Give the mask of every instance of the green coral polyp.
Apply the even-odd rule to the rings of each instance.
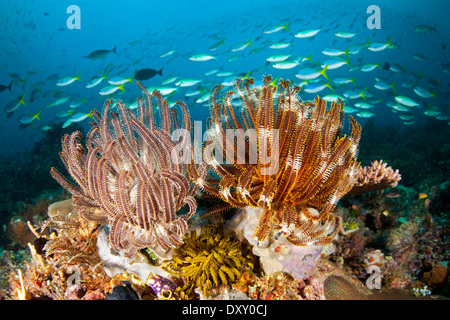
[[[193,289],[197,287],[207,296],[209,296],[213,287],[221,285],[228,285],[234,283],[242,277],[243,272],[247,272],[253,270],[254,266],[254,257],[249,250],[246,250],[240,242],[222,234],[221,230],[218,226],[208,225],[202,228],[201,234],[197,236],[196,231],[192,231],[185,239],[183,243],[175,249],[175,254],[170,262],[166,264],[165,268],[169,273],[186,279],[186,284],[180,289],[188,296],[191,294]]]

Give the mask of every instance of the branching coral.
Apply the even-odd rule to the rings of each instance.
[[[401,175],[400,175],[398,170],[394,171],[391,167],[387,167],[387,164],[380,160],[379,162],[377,161],[372,162],[370,166],[359,167],[355,175],[356,179],[355,183],[353,187],[349,193],[356,194],[372,191],[395,187],[401,179]]]
[[[190,130],[190,118],[185,104],[180,101],[176,102],[182,112],[180,120],[174,109],[169,109],[167,103],[156,90],[151,96],[141,85],[143,96],[138,102],[137,112],[133,112],[119,101],[113,103],[111,99],[105,103],[102,118],[97,111],[93,113],[95,122],[91,123],[92,128],[87,137],[86,148],[80,142],[82,135],[79,131],[63,136],[61,158],[65,166],[77,185],[70,182],[53,167],[51,171],[52,176],[67,190],[72,194],[74,206],[85,219],[109,224],[110,230],[109,239],[115,249],[131,257],[139,248],[156,247],[163,250],[179,245],[187,228],[187,220],[196,212],[196,202],[193,196],[197,189],[188,179],[187,166],[179,162],[179,155],[173,153],[175,144],[171,139],[171,131],[177,129]],[[206,169],[202,164],[198,166],[190,165],[189,170],[201,179],[206,173]],[[184,206],[188,206],[188,212],[182,216],[176,214]],[[157,108],[160,112],[159,118],[153,113]],[[188,143],[187,138],[179,143]],[[114,106],[117,111],[109,112]]]
[[[218,142],[214,145],[206,143],[206,159],[219,178],[212,177],[202,184],[204,190],[219,197],[235,207],[259,207],[264,209],[255,232],[255,237],[260,241],[264,241],[273,230],[283,233],[291,243],[302,246],[329,243],[340,229],[340,220],[331,213],[340,198],[352,188],[358,164],[355,159],[361,130],[357,122],[350,116],[351,131],[350,135],[339,136],[343,120],[343,111],[342,104],[332,103],[331,108],[327,110],[326,102],[318,98],[313,103],[301,102],[297,95],[299,87],[291,87],[288,81],[280,81],[279,86],[271,86],[271,77],[266,77],[262,90],[252,87],[253,79],[237,79],[234,91],[229,91],[219,100],[220,85],[215,89],[212,98],[212,116],[210,127]],[[242,108],[235,107],[234,96],[242,101]],[[238,142],[233,148],[228,145],[236,137]],[[220,163],[219,159],[227,159],[227,164]],[[307,210],[308,206],[318,210]],[[234,160],[230,165],[229,158]]]
[[[180,289],[182,291],[181,297],[186,297],[190,295],[195,287],[199,288],[208,296],[214,286],[231,284],[241,277],[243,272],[252,270],[254,266],[254,260],[249,250],[246,250],[240,242],[222,234],[218,226],[208,225],[203,228],[199,237],[194,230],[185,238],[184,243],[175,249],[175,254],[172,259],[165,267],[168,272],[186,279],[186,285]]]

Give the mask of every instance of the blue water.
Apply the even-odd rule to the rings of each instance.
[[[70,101],[85,98],[87,102],[78,107],[77,111],[86,113],[95,108],[101,110],[105,97],[98,94],[99,90],[107,84],[105,79],[100,85],[90,89],[84,87],[93,76],[102,76],[106,67],[110,65],[108,76],[132,77],[135,71],[144,68],[163,69],[163,73],[143,82],[147,87],[161,86],[161,82],[171,76],[203,80],[198,87],[178,88],[175,94],[165,97],[171,102],[181,99],[188,103],[193,120],[204,120],[209,114],[208,108],[185,96],[186,91],[199,88],[207,92],[225,79],[215,75],[205,76],[205,72],[216,68],[234,72],[235,76],[251,73],[259,82],[264,74],[287,79],[298,85],[301,81],[294,76],[298,70],[311,64],[305,63],[288,70],[275,69],[270,65],[261,70],[270,55],[290,53],[294,57],[311,55],[312,63],[320,63],[329,58],[320,52],[326,48],[346,49],[352,45],[387,41],[389,36],[395,47],[375,53],[366,49],[355,55],[349,55],[349,65],[327,72],[330,80],[340,77],[355,78],[355,85],[335,89],[335,93],[341,95],[346,89],[365,88],[374,95],[366,100],[376,106],[368,111],[376,115],[369,119],[379,125],[408,126],[386,103],[395,101],[392,91],[380,91],[373,87],[376,77],[384,78],[389,85],[394,80],[397,95],[407,96],[420,104],[409,112],[415,120],[410,126],[420,126],[431,118],[423,113],[428,110],[439,111],[438,121],[448,123],[450,88],[450,36],[449,7],[446,0],[418,1],[238,1],[79,1],[20,1],[0,2],[0,20],[2,27],[0,38],[0,84],[7,85],[18,75],[11,88],[1,92],[0,133],[3,156],[29,151],[43,137],[42,125],[59,126],[67,120],[56,116],[57,111],[68,110]],[[351,66],[377,62],[401,65],[405,71],[398,73],[378,68],[371,72],[349,71]],[[366,23],[369,16],[365,10],[372,4],[378,5],[381,13],[381,29],[368,30]],[[400,85],[415,76],[416,84],[432,92],[437,91],[436,98],[421,98],[410,88],[405,88]],[[123,94],[116,93],[113,97],[131,103],[141,95],[135,84],[125,83]],[[71,14],[66,12],[70,4],[80,7],[80,29],[68,29],[67,21]],[[94,50],[115,48],[118,53],[109,53],[104,59],[94,60],[83,58]],[[3,109],[10,102],[25,94],[25,104],[9,114]],[[197,53],[208,53],[217,57],[217,61],[193,62],[188,58]],[[304,39],[293,37],[297,32],[305,29],[322,29],[315,37]],[[26,126],[20,126],[19,118],[25,114],[36,114],[40,109],[39,119]],[[59,78],[79,75],[81,80],[64,87],[55,86]],[[44,108],[59,95],[71,96],[69,101],[54,108]],[[252,46],[238,52],[228,51],[234,44],[252,39]],[[270,25],[283,25],[289,22],[288,29],[268,34],[261,32]],[[347,31],[358,33],[354,38],[344,39],[334,36],[336,31]],[[268,48],[270,43],[291,42],[289,48],[277,50]],[[418,34],[413,30],[418,25],[427,25],[437,30]],[[223,38],[226,43],[213,52],[208,49]],[[177,50],[171,57],[160,58],[167,50]],[[303,100],[313,99],[316,94],[301,93]],[[420,54],[427,59],[419,62],[413,58],[413,54]],[[35,87],[38,97],[32,102],[28,101]],[[317,93],[321,96],[333,93],[329,88]],[[226,61],[233,55],[241,56],[235,61]],[[363,99],[346,101],[349,106]],[[368,119],[356,117],[363,125]],[[258,53],[249,54],[255,48],[262,49]],[[81,123],[88,130],[88,119]],[[49,91],[50,96],[44,97],[44,93]]]

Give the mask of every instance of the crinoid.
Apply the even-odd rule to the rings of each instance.
[[[181,129],[190,130],[190,118],[185,104],[179,100],[176,104],[181,108],[181,114],[177,114],[176,109],[170,109],[160,93],[156,90],[151,94],[139,83],[144,95],[138,100],[137,112],[132,111],[119,101],[106,100],[101,117],[97,111],[93,112],[94,121],[86,140],[86,149],[81,143],[82,135],[79,131],[63,137],[60,156],[65,166],[77,185],[70,182],[53,167],[50,174],[72,195],[74,206],[84,218],[109,225],[109,239],[113,248],[131,257],[138,249],[149,247],[165,250],[180,244],[187,227],[187,220],[196,212],[196,202],[193,196],[197,189],[195,185],[190,183],[187,172],[187,166],[179,161],[180,155],[174,154],[174,143],[171,139],[172,130]],[[206,168],[203,164],[199,165],[189,164],[189,170],[202,178],[206,173]],[[184,205],[188,208],[187,213],[176,214]],[[154,113],[159,108],[159,117]]]
[[[332,103],[328,111],[325,101],[317,97],[314,102],[301,102],[297,95],[299,88],[290,86],[289,81],[280,80],[278,86],[271,85],[271,77],[266,77],[262,89],[252,87],[254,79],[237,79],[234,91],[228,91],[220,100],[219,93],[223,86],[216,87],[212,96],[210,129],[215,139],[205,144],[205,153],[206,161],[218,176],[209,178],[202,186],[205,191],[218,197],[236,207],[258,207],[263,209],[254,234],[259,241],[264,241],[273,230],[283,233],[291,243],[298,245],[325,244],[331,241],[341,227],[340,219],[334,217],[332,211],[339,199],[351,189],[355,180],[355,171],[359,165],[355,160],[361,131],[357,122],[350,116],[351,131],[349,135],[340,135],[343,119],[343,110],[342,103]],[[242,105],[236,106],[239,100]]]
[[[207,225],[202,228],[201,234],[198,237],[195,230],[186,236],[184,243],[175,249],[175,254],[172,258],[164,267],[170,273],[184,278],[187,280],[185,285],[179,289],[181,293],[181,297],[188,297],[192,292],[195,287],[200,288],[206,296],[209,296],[213,287],[220,285],[225,285],[232,284],[242,277],[244,272],[250,272],[254,267],[254,257],[249,249],[236,239],[223,235],[218,225]]]

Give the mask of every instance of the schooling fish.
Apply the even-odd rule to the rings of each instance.
[[[389,47],[390,48],[394,47],[393,46],[391,42],[391,39],[390,36],[387,43],[380,43],[378,42],[369,44],[368,47],[369,50],[375,52],[383,51],[385,49]]]
[[[252,47],[251,42],[253,38],[252,38],[247,42],[239,42],[233,45],[230,49],[230,51],[235,52],[244,50],[247,46],[248,46]]]
[[[113,85],[109,85],[102,88],[99,92],[100,95],[109,95],[114,93],[118,90],[125,92],[125,91],[123,88],[123,87],[125,83],[122,84],[118,86]]]
[[[349,39],[347,38],[352,38],[358,34],[356,33],[341,31],[340,32],[336,32],[335,35],[336,36],[342,38]]]
[[[342,94],[347,98],[353,100],[353,99],[357,99],[361,98],[365,99],[365,90],[364,90],[361,92],[353,90],[347,90]]]
[[[430,117],[436,117],[440,115],[441,113],[441,112],[434,110],[427,110],[423,112],[425,113],[424,114]]]
[[[221,77],[226,77],[234,75],[234,72],[228,71],[218,71],[216,74],[216,76]]]
[[[406,112],[410,111],[410,108],[406,106],[399,104],[395,104],[391,107],[395,110],[401,112]]]
[[[185,95],[187,97],[191,97],[196,96],[202,93],[202,91],[200,90],[190,90],[186,92]]]
[[[344,106],[343,109],[344,112],[347,113],[353,113],[357,111],[358,111],[358,109],[347,106]]]
[[[21,96],[23,97],[18,97],[17,99],[13,100],[6,104],[5,109],[5,110],[8,114],[13,112],[17,110],[20,106],[21,105],[25,105],[24,99],[25,95],[25,93]]]
[[[340,85],[344,85],[350,83],[355,84],[354,79],[355,81],[356,77],[352,79],[347,78],[343,77],[339,77],[341,78],[336,78],[332,80],[333,84]]]
[[[55,101],[45,106],[47,107],[44,108],[51,108],[62,104],[66,102],[70,99],[70,96],[65,96],[63,97],[62,97]]]
[[[164,52],[160,57],[160,58],[164,58],[174,54],[176,51],[177,50],[171,50]]]
[[[383,81],[377,81],[374,85],[375,88],[379,90],[387,90],[392,89],[395,93],[396,91],[396,90],[394,86],[395,82],[393,81],[390,85]]]
[[[432,26],[421,24],[423,25],[419,25],[415,26],[414,31],[418,33],[426,33],[434,31],[437,32],[436,27],[430,27]]]
[[[280,62],[274,63],[272,66],[277,69],[291,69],[299,65],[299,63],[298,62],[286,61],[282,61]]]
[[[375,64],[365,64],[361,66],[360,70],[363,72],[369,72],[374,70],[375,68],[380,67],[379,63]]]
[[[70,118],[70,119],[72,123],[76,122],[80,122],[84,120],[89,117],[92,118],[92,116],[91,112],[85,113],[81,112],[77,112],[73,114],[72,114]]]
[[[210,46],[209,49],[210,51],[214,51],[218,49],[220,47],[224,45],[225,45],[225,38],[223,39],[222,40],[215,43]]]
[[[39,115],[42,110],[41,110],[34,114],[29,114],[23,115],[20,117],[19,118],[19,122],[27,125],[32,123],[36,120],[40,120],[39,117]]]
[[[190,57],[189,60],[193,61],[200,62],[211,60],[216,60],[217,62],[217,57],[211,55],[205,54],[195,54]]]
[[[421,87],[417,86],[414,88],[414,92],[418,95],[423,98],[436,98],[436,96],[437,90],[436,90],[432,93],[431,93],[427,90]]]
[[[335,90],[330,86],[330,82],[329,82],[325,84],[321,83],[310,83],[306,85],[302,88],[305,92],[310,93],[316,93],[321,91],[327,87],[328,88],[332,90]]]
[[[400,115],[399,117],[401,120],[408,121],[412,121],[414,118],[414,116],[410,114],[402,114],[404,115]]]
[[[85,87],[88,88],[92,88],[96,86],[101,83],[105,78],[106,80],[106,76],[101,76],[103,77],[95,77],[91,78],[91,80],[87,83]]]
[[[371,112],[367,111],[363,110],[365,111],[361,111],[355,114],[358,115],[356,116],[363,118],[369,118],[374,116],[375,114]]]
[[[302,80],[309,80],[314,79],[322,75],[327,79],[328,79],[327,74],[326,76],[326,71],[328,67],[328,65],[324,65],[326,66],[321,70],[319,70],[312,68],[304,68],[298,71],[295,75],[298,78]]]
[[[114,85],[116,86],[121,85],[127,82],[131,82],[132,84],[132,78],[114,77],[109,80],[108,81],[109,84]]]
[[[324,100],[328,102],[336,102],[336,104],[339,100],[344,101],[346,100],[345,97],[335,94],[324,95],[323,100]],[[355,110],[356,112],[356,109]]]
[[[203,80],[191,79],[185,79],[175,82],[175,85],[182,87],[188,87],[193,86],[201,82]]]
[[[80,81],[80,77],[81,73],[77,75],[79,76],[73,77],[65,77],[59,80],[56,85],[59,86],[66,86],[71,84],[75,81]]]
[[[161,85],[164,85],[169,84],[177,80],[178,78],[178,76],[173,76],[175,77],[170,77],[166,79],[161,82]]]
[[[197,101],[194,102],[198,103],[202,103],[209,100],[211,95],[209,92],[202,95],[202,96],[195,100]]]
[[[348,55],[348,50],[345,50],[345,51],[333,48],[326,48],[321,51],[321,52],[326,55],[329,56],[333,56]]]
[[[263,30],[263,33],[267,34],[271,34],[277,32],[281,30],[284,30],[289,31],[288,26],[289,23],[284,24],[286,25],[273,25],[268,27]]]
[[[315,36],[317,33],[321,31],[321,29],[307,29],[309,30],[304,30],[300,31],[295,34],[295,37],[300,38],[307,38]]]
[[[413,57],[415,60],[420,61],[424,61],[428,60],[428,58],[421,54],[414,54]]]
[[[146,68],[138,71],[134,73],[134,79],[141,81],[147,80],[154,77],[154,76],[158,75],[162,76],[162,68],[159,70],[158,71],[153,69]]]
[[[87,101],[85,98],[81,98],[83,99],[74,100],[70,102],[69,107],[73,109],[77,108],[84,103],[88,102]]]
[[[52,129],[52,127],[46,124],[39,126],[39,129],[43,131],[47,131]]]
[[[416,107],[420,106],[419,104],[410,98],[405,96],[395,96],[395,100],[399,103],[406,106],[411,107]]]
[[[357,44],[350,46],[347,50],[349,55],[355,55],[361,52],[361,50],[367,48],[367,44]]]
[[[345,60],[341,59],[343,58],[336,57],[336,58],[329,59],[325,61],[321,64],[321,66],[323,69],[326,65],[328,70],[336,69],[344,65],[349,65],[349,58],[348,58]]]
[[[273,55],[265,59],[268,61],[271,62],[281,62],[286,60],[292,55],[288,54],[280,54],[276,55]]]
[[[112,50],[106,50],[102,49],[100,50],[96,50],[92,52],[87,56],[83,57],[91,60],[98,60],[103,59],[111,52],[117,53],[116,49],[116,45]]]
[[[404,67],[399,65],[395,63],[391,63],[389,67],[389,70],[393,71],[391,72],[395,72],[397,73],[401,72],[405,73],[406,72]]]
[[[288,47],[293,43],[274,43],[268,46],[270,47],[268,48],[273,49],[283,49]]]
[[[177,88],[175,87],[151,87],[146,90],[150,93],[151,93],[155,90],[159,91],[163,96],[168,95],[177,90]]]
[[[11,91],[11,88],[13,81],[11,81],[8,86],[0,84],[0,92],[2,92],[7,89],[10,91]]]
[[[353,104],[360,109],[369,109],[374,107],[375,106],[366,102],[356,102],[358,103]]]
[[[68,109],[70,110],[60,110],[55,113],[56,117],[60,118],[69,117],[74,113],[74,110]]]

